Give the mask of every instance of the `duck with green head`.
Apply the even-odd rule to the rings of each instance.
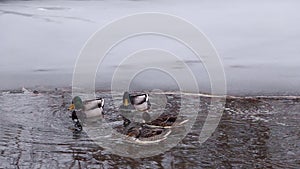
[[[104,99],[100,98],[95,99],[91,100],[82,101],[82,100],[79,96],[75,96],[72,100],[72,104],[70,105],[68,109],[71,111],[75,111],[77,113],[81,115],[85,115],[83,116],[87,118],[96,117],[102,117],[103,115]]]
[[[104,99],[100,98],[91,100],[83,101],[82,100],[79,96],[75,96],[72,100],[72,103],[67,110],[72,111],[72,116],[71,116],[74,123],[75,129],[75,131],[81,131],[82,129],[79,118],[81,119],[86,118],[98,117],[102,118],[103,116]]]
[[[132,107],[138,111],[146,111],[150,108],[149,95],[144,93],[138,94],[128,94],[130,93],[126,91],[123,95],[123,105],[126,107]]]
[[[150,108],[149,94],[142,93],[128,94],[130,93],[126,91],[123,95],[123,103],[120,107],[119,110],[121,115],[122,115],[124,121],[124,125],[126,122],[126,124],[130,123],[133,118],[136,117],[140,116],[141,119],[143,119],[143,122],[148,121],[150,118],[150,114],[149,116],[148,111]]]

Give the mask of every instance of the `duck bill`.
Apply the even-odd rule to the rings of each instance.
[[[70,111],[71,111],[75,109],[75,105],[73,104],[71,104],[68,109]]]
[[[124,106],[128,106],[129,104],[128,99],[124,99]]]

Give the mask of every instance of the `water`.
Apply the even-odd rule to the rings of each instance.
[[[300,26],[299,21],[299,2],[295,0],[281,1],[224,1],[171,1],[99,1],[0,1],[0,60],[0,136],[0,168],[202,168],[300,168],[300,134],[299,63]],[[200,100],[193,94],[180,97],[175,93],[169,93],[169,106],[176,106],[182,100],[188,101],[187,108],[183,110],[186,117],[196,120],[190,132],[174,147],[163,153],[149,157],[137,159],[116,155],[103,146],[99,147],[86,132],[73,133],[73,124],[67,111],[71,98],[71,90],[62,86],[71,86],[73,69],[80,50],[91,35],[100,28],[113,20],[139,12],[160,12],[172,14],[186,19],[205,33],[215,46],[219,54],[225,71],[229,95],[239,95],[244,97],[228,97],[225,110],[216,131],[205,143],[199,144],[198,138],[210,105],[210,97],[202,95]],[[201,62],[191,52],[176,42],[162,37],[145,36],[127,40],[110,51],[98,71],[96,82],[97,89],[102,89],[96,94],[105,98],[105,113],[107,120],[112,123],[118,122],[116,110],[123,94],[114,91],[115,101],[105,89],[110,89],[112,75],[121,60],[127,55],[138,50],[148,48],[158,48],[168,50],[179,56],[192,70],[200,87],[201,92],[210,93],[210,85],[208,76]],[[131,88],[140,87],[145,89],[156,88],[174,91],[179,90],[174,80],[166,74],[152,70],[137,75],[133,81]],[[40,94],[21,94],[10,89],[18,89],[23,86],[39,90]],[[197,117],[189,115],[191,109],[199,111]],[[114,142],[106,142],[106,147],[115,146]],[[266,97],[266,95],[274,95],[277,97]],[[264,97],[246,97],[252,95]],[[172,113],[178,109],[170,109]],[[158,106],[154,110],[161,110]],[[165,63],[171,65],[175,63]]]
[[[226,107],[219,125],[213,135],[203,144],[198,143],[198,137],[208,110],[211,98],[201,96],[198,116],[192,129],[188,134],[178,145],[163,153],[150,157],[137,159],[116,155],[94,143],[85,132],[75,134],[72,130],[73,124],[67,111],[71,96],[69,89],[60,89],[56,90],[48,89],[41,92],[37,95],[2,92],[0,96],[0,112],[1,116],[0,123],[1,127],[0,154],[1,168],[116,168],[164,168],[233,168],[265,168],[269,167],[282,168],[300,168],[300,135],[299,131],[300,109],[300,99],[296,97],[276,98],[227,98]],[[105,98],[105,116],[108,121],[116,121],[116,105],[110,97],[110,92],[98,91],[97,95]],[[194,96],[186,95],[182,97],[175,94],[168,94],[169,105],[177,105],[181,98],[188,100],[191,105],[196,105],[200,101]],[[113,96],[121,97],[122,93],[114,92]],[[115,102],[122,101],[116,98]],[[185,113],[189,114],[187,109]]]

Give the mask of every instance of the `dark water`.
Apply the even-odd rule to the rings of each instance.
[[[73,124],[66,109],[71,99],[71,94],[69,89],[53,91],[49,90],[41,91],[39,95],[11,93],[3,92],[0,96],[0,168],[300,168],[300,113],[300,99],[291,97],[281,98],[227,98],[226,107],[219,125],[213,135],[203,144],[198,143],[198,137],[209,107],[210,97],[201,97],[199,112],[196,122],[187,136],[175,147],[161,154],[151,157],[137,159],[115,155],[94,143],[85,132],[78,134],[72,132]],[[113,113],[116,107],[110,100],[108,92],[98,92],[97,95],[104,97],[107,101],[105,105],[105,114],[113,119]],[[168,104],[175,105],[181,99],[189,99],[191,106],[199,101],[195,97],[185,96],[181,97],[174,94],[168,94]],[[115,93],[121,97],[122,93]]]

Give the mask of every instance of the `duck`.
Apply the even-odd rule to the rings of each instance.
[[[126,91],[123,95],[123,104],[122,108],[129,109],[133,109],[133,108],[138,111],[142,111],[141,112],[149,110],[150,106],[149,98],[149,94],[145,93],[137,94],[128,94],[130,93]]]
[[[144,120],[142,122],[149,121],[151,117],[150,116],[148,113],[149,110],[151,105],[149,99],[149,94],[145,93],[141,93],[137,94],[138,93],[132,94],[130,94],[130,93],[126,91],[123,95],[123,104],[119,107],[119,111],[122,116],[126,118],[124,118],[124,122],[128,122],[128,120],[132,120],[135,117],[141,116],[139,117]]]
[[[75,129],[75,132],[79,132],[82,131],[82,126],[80,122],[80,119],[96,117],[100,118],[104,118],[103,117],[104,99],[100,98],[95,99],[91,100],[83,101],[82,100],[79,96],[76,96],[72,99],[72,103],[67,110],[72,111],[72,113],[71,117],[74,124]]]
[[[171,132],[171,130],[170,129],[162,128],[151,128],[147,126],[144,125],[144,123],[134,122],[130,122],[132,123],[127,123],[122,126],[115,128],[118,132],[119,133],[124,135],[125,136],[125,140],[131,142],[141,144],[151,144],[160,142],[166,139],[167,137]]]
[[[77,112],[77,113],[82,115],[86,118],[99,117],[103,116],[104,100],[103,98],[99,98],[90,100],[82,101],[82,100],[79,96],[75,96],[72,100],[72,104],[69,106],[68,110]]]

